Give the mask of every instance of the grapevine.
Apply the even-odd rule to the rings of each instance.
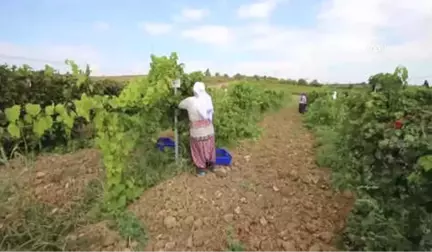
[[[72,75],[76,83],[64,92],[72,94],[74,89],[85,89],[80,97],[62,102],[45,105],[30,103],[22,105],[17,104],[3,110],[8,123],[1,137],[10,137],[17,140],[30,138],[35,142],[39,141],[57,125],[63,127],[66,136],[69,137],[78,119],[94,126],[96,136],[95,141],[103,156],[103,163],[105,170],[105,183],[104,200],[107,210],[114,211],[122,209],[131,201],[140,195],[142,190],[134,177],[126,177],[125,172],[139,142],[154,142],[160,131],[172,126],[172,116],[179,101],[191,94],[191,88],[194,82],[202,80],[204,74],[197,72],[190,74],[185,74],[183,70],[183,64],[179,64],[177,54],[173,53],[168,57],[151,56],[150,70],[146,78],[133,79],[126,85],[118,96],[113,96],[93,94],[94,87],[89,80],[89,68],[82,72],[72,60],[65,61],[70,66]],[[266,91],[243,84],[234,85],[230,93],[214,91],[209,91],[221,98],[216,100],[216,127],[219,143],[227,143],[237,138],[256,137],[260,131],[252,122],[256,122],[261,118],[261,114],[269,109],[281,106],[283,99],[283,95],[272,91]],[[181,117],[179,124],[182,142],[187,143],[187,117]],[[180,78],[183,84],[177,96],[173,96],[171,84],[175,78]],[[45,68],[45,75],[52,75],[54,70],[50,68]]]
[[[430,250],[432,246],[430,239],[430,231],[432,227],[431,209],[432,147],[431,143],[432,125],[432,92],[425,88],[407,87],[408,71],[403,67],[399,67],[392,73],[382,73],[371,76],[368,83],[372,88],[349,92],[346,96],[341,96],[336,100],[331,99],[328,93],[315,93],[305,120],[307,125],[316,131],[320,143],[317,160],[320,165],[333,168],[333,182],[338,188],[352,190],[358,197],[343,234],[343,242],[346,250]]]

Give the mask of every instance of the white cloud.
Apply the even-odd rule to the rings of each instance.
[[[268,18],[272,13],[275,9],[277,5],[277,0],[258,0],[257,2],[250,4],[241,5],[238,10],[237,13],[240,18]]]
[[[223,23],[225,17],[220,17],[219,23],[212,25],[202,25],[187,27],[179,31],[181,38],[209,45],[208,50],[219,48],[229,49],[231,54],[219,62],[203,54],[200,58],[184,60],[188,71],[209,69],[213,72],[233,74],[237,73],[271,75],[286,78],[300,78],[317,79],[330,82],[364,81],[372,74],[384,71],[392,71],[399,64],[406,65],[413,79],[431,75],[432,53],[432,0],[414,0],[410,2],[405,0],[324,0],[316,18],[317,24],[313,27],[304,28],[292,25],[275,24],[268,19],[281,0],[263,0],[239,7],[237,14],[244,19],[249,18],[255,21],[237,26],[216,25]],[[97,50],[89,46],[51,45],[21,46],[0,42],[0,61],[4,59],[10,63],[21,62],[42,65],[48,61],[54,61],[61,65],[65,58],[71,58],[79,62],[88,63],[99,72],[105,75],[143,73],[148,69],[148,64],[137,59],[125,59],[121,62],[104,54],[110,60],[105,60]],[[168,23],[143,23],[140,28],[152,35],[159,35],[171,32],[174,28]],[[182,10],[183,21],[201,21],[207,14]],[[179,47],[174,49],[182,56],[188,56],[192,47],[183,50]],[[39,63],[22,58],[33,58],[46,60]],[[2,54],[22,57],[13,59],[1,57]]]
[[[77,46],[73,45],[52,45],[46,44],[30,46],[22,46],[10,43],[2,42],[0,40],[0,63],[6,63],[10,65],[19,65],[26,64],[31,66],[36,69],[42,69],[46,63],[61,71],[66,71],[67,68],[65,62],[66,58],[72,60],[83,68],[87,63],[96,71],[102,60],[102,58],[98,51],[90,46],[82,45]]]
[[[128,61],[127,64],[123,64],[113,65],[111,67],[107,67],[105,64],[103,68],[98,68],[99,71],[94,72],[93,76],[94,75],[101,76],[117,76],[138,75],[142,75],[147,74],[149,70],[150,64],[149,58],[141,61],[133,60],[135,61]]]
[[[0,40],[0,64],[5,63],[9,65],[21,65],[26,64],[30,66],[34,69],[43,69],[46,64],[50,65],[55,69],[62,73],[70,71],[69,67],[65,63],[66,59],[72,60],[80,66],[81,70],[85,68],[88,63],[93,75],[97,76],[138,75],[142,75],[147,73],[149,69],[150,57],[142,58],[138,57],[138,60],[126,60],[117,58],[105,57],[97,49],[90,46],[84,45],[72,46],[74,45],[57,45],[43,44],[31,46],[22,46],[14,44],[2,42]]]
[[[182,31],[181,35],[185,38],[194,40],[198,42],[219,46],[226,46],[235,40],[235,34],[228,28],[224,26],[212,25],[204,25]]]
[[[183,8],[179,16],[175,16],[174,19],[174,20],[178,22],[189,21],[199,21],[209,15],[209,11],[206,9],[201,9],[187,8]]]
[[[185,72],[201,71],[205,71],[207,68],[211,69],[216,66],[214,64],[211,60],[189,60],[187,59],[183,61],[181,57],[179,62],[183,62],[185,65]]]
[[[93,23],[93,29],[97,31],[106,31],[110,29],[110,25],[106,22],[100,21],[98,21]]]
[[[403,0],[329,0],[324,2],[317,16],[318,24],[312,28],[302,28],[287,26],[278,26],[267,22],[263,23],[254,23],[241,27],[236,28],[237,41],[230,41],[234,51],[251,54],[256,56],[263,55],[270,60],[262,61],[252,61],[233,63],[230,69],[236,69],[240,72],[273,75],[282,77],[319,79],[331,81],[362,81],[372,74],[383,71],[391,71],[399,64],[406,65],[412,74],[418,74],[420,62],[432,64],[432,26],[432,0],[416,0],[409,3]],[[271,8],[257,8],[258,4],[247,7],[242,6],[242,17],[268,17],[271,12]],[[267,2],[261,2],[262,6]]]
[[[172,29],[172,25],[167,23],[156,23],[147,22],[143,23],[140,23],[139,26],[147,33],[154,36],[167,34],[167,33],[171,32]]]

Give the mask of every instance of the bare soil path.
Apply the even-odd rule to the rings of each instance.
[[[286,250],[334,250],[335,234],[341,230],[352,203],[350,195],[344,195],[334,192],[329,186],[329,171],[316,166],[313,149],[314,138],[302,125],[300,116],[294,108],[285,108],[279,112],[266,116],[262,124],[266,131],[258,142],[245,141],[232,150],[233,164],[226,177],[210,174],[202,179],[189,174],[184,174],[162,183],[144,193],[130,208],[145,224],[149,230],[150,238],[146,250],[228,250],[229,245],[227,232],[231,231],[234,238],[240,241],[245,250],[271,250],[275,251]]]

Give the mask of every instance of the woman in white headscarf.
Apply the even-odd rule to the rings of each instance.
[[[307,106],[307,97],[305,93],[301,93],[299,103],[299,113],[304,114],[306,112]]]
[[[190,123],[190,143],[192,158],[194,163],[197,168],[197,176],[204,176],[207,169],[213,169],[216,158],[216,153],[213,120],[213,104],[210,95],[206,92],[204,83],[200,82],[196,82],[193,87],[194,96],[186,98],[179,103],[179,108],[187,110]]]

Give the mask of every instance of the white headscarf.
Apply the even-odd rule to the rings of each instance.
[[[197,103],[197,108],[200,115],[204,120],[211,120],[212,122],[213,116],[213,107],[212,100],[209,94],[205,91],[205,87],[204,83],[200,82],[196,82],[193,87],[194,96],[195,96]]]

